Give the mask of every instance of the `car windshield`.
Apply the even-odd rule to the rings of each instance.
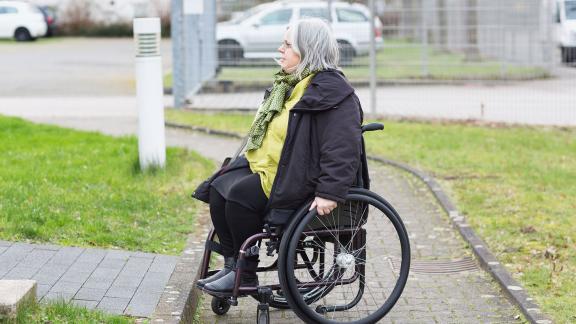
[[[265,9],[266,6],[256,6],[238,14],[238,16],[230,20],[230,23],[237,24],[256,14],[264,9]]]
[[[576,20],[576,1],[566,1],[565,3],[566,19],[569,20]]]

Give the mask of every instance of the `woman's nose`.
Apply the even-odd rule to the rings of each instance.
[[[284,47],[282,45],[278,47],[277,51],[283,54]]]

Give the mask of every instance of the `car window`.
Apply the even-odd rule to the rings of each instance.
[[[301,18],[306,17],[312,17],[321,18],[326,20],[329,21],[328,9],[326,8],[319,7],[315,8],[301,8],[300,11],[300,16]]]
[[[237,16],[229,21],[232,23],[239,23],[251,17],[260,12],[266,8],[265,6],[260,5],[247,10],[241,13]]]
[[[0,14],[7,14],[14,13],[18,13],[18,12],[17,8],[13,7],[0,7]]]
[[[566,1],[565,3],[566,19],[569,20],[576,20],[576,1]]]
[[[336,10],[338,22],[346,22],[350,23],[359,22],[364,22],[368,21],[368,18],[361,12],[356,10],[340,8],[337,8]]]
[[[292,15],[292,9],[280,9],[282,10],[277,10],[269,13],[264,16],[260,19],[260,24],[263,25],[284,25],[289,23]]]
[[[30,4],[28,7],[28,11],[31,13],[42,14],[42,12],[37,6],[33,5]]]

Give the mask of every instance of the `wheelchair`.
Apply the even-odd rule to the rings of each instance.
[[[213,312],[219,315],[225,315],[232,306],[237,306],[239,298],[248,296],[258,300],[256,315],[258,324],[270,324],[270,306],[279,309],[290,309],[305,323],[375,323],[386,315],[400,298],[408,278],[410,263],[410,247],[408,234],[398,212],[383,198],[369,190],[369,181],[364,141],[362,141],[362,162],[358,172],[356,185],[350,189],[345,202],[340,204],[328,215],[319,216],[315,210],[309,211],[312,199],[297,210],[286,223],[265,221],[263,231],[247,239],[240,249],[237,264],[236,283],[232,293],[212,297],[211,307]],[[257,269],[260,279],[259,287],[240,287],[240,277],[246,257],[260,255],[262,265]],[[213,228],[208,235],[200,271],[200,280],[220,271],[211,266],[211,254],[220,250]],[[384,129],[382,124],[375,123],[362,126],[362,132]],[[266,256],[260,254],[265,249]]]

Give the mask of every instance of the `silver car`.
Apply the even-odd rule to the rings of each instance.
[[[217,27],[218,55],[221,64],[234,64],[243,58],[273,58],[279,56],[277,50],[287,26],[294,20],[305,17],[318,17],[330,21],[336,38],[340,44],[341,58],[341,63],[349,63],[354,56],[367,54],[369,50],[370,38],[370,12],[366,6],[359,4],[350,4],[345,2],[333,1],[330,15],[329,17],[327,1],[290,1],[284,0],[264,4],[253,7],[230,21],[219,23]],[[375,17],[375,38],[377,48],[381,47],[383,42],[381,35],[382,24],[379,19]]]

